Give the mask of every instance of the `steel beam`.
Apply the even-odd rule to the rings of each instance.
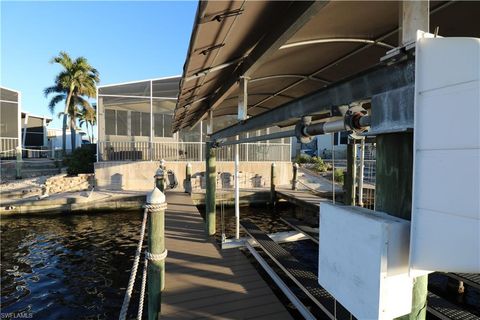
[[[216,140],[236,135],[242,132],[256,130],[271,126],[284,121],[324,111],[329,111],[332,106],[339,106],[372,97],[374,95],[399,88],[414,83],[414,70],[415,68],[413,60],[408,60],[397,64],[388,66],[379,66],[325,88],[319,90],[304,97],[302,97],[271,110],[234,125],[218,131],[212,134],[212,139]]]
[[[322,8],[329,2],[327,1],[292,1],[287,15],[284,16],[277,20],[279,24],[273,24],[271,28],[265,33],[265,35],[242,62],[238,69],[242,74],[235,74],[225,81],[224,85],[220,87],[210,101],[210,109],[216,108],[236,87],[239,76],[251,76],[255,70],[267,61],[271,56],[312,18]]]

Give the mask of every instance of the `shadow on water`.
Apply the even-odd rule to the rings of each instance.
[[[47,217],[3,218],[0,223],[2,244],[1,257],[1,306],[3,314],[24,312],[31,315],[33,319],[117,319],[128,280],[139,235],[142,216],[140,211],[111,214],[80,215]],[[138,303],[138,292],[134,292],[131,304],[134,313]],[[140,281],[140,272],[136,281]]]

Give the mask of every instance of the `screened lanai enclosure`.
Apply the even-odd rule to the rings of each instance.
[[[20,136],[20,92],[2,87],[0,87],[0,158],[10,158],[15,156],[15,148],[19,146]]]
[[[173,115],[179,89],[180,76],[162,78],[101,86],[98,89],[97,107],[98,137],[97,151],[98,161],[144,161],[153,160],[157,161],[163,159],[169,161],[201,161],[205,159],[205,144],[208,124],[206,119],[172,134]],[[246,144],[242,145],[239,151],[240,161],[290,161],[291,155],[291,147],[290,138],[279,139]],[[215,132],[236,122],[236,116],[227,114],[215,118],[215,122],[210,122]],[[217,161],[233,161],[235,146],[226,146],[217,149]],[[243,134],[243,136],[254,136],[281,131],[277,126]]]

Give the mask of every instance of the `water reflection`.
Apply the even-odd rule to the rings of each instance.
[[[115,214],[108,214],[15,218],[2,218],[0,223],[2,244],[1,257],[1,300],[2,313],[28,312],[32,314],[34,319],[110,319],[117,318],[123,299],[123,295],[128,279],[141,223],[141,212],[126,212]],[[138,301],[138,293],[135,291],[132,303],[133,314]]]

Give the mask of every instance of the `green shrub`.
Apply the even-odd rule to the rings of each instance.
[[[306,154],[301,154],[296,157],[295,162],[296,162],[300,164],[311,163],[311,156],[310,156]]]
[[[344,181],[344,170],[342,169],[336,169],[335,168],[334,175],[335,182],[343,183]]]
[[[72,154],[66,157],[64,162],[67,167],[67,175],[76,175],[82,173],[93,173],[94,171],[95,154],[94,150],[87,148],[81,148],[74,150]]]
[[[317,157],[312,157],[312,162],[314,165],[314,170],[318,172],[326,172],[328,168],[327,164],[325,164],[323,160],[321,158]]]

